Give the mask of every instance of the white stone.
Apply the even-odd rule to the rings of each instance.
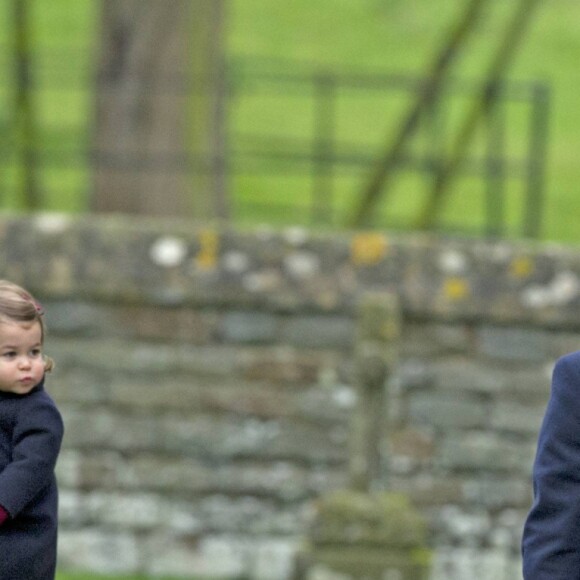
[[[308,237],[308,233],[306,229],[299,227],[289,227],[284,232],[284,237],[286,241],[290,244],[294,246],[298,246],[302,245],[307,241]]]
[[[71,222],[70,216],[62,213],[42,213],[37,215],[34,222],[38,230],[47,234],[56,234],[63,233],[69,226]]]
[[[340,407],[344,409],[349,409],[354,407],[357,401],[357,396],[356,392],[353,388],[346,386],[339,386],[333,393],[333,399],[336,404]]]
[[[432,569],[429,580],[464,580],[468,578],[473,578],[479,580],[519,580],[521,576],[521,564],[519,554],[500,548],[483,548],[479,546],[472,547],[456,546],[440,546],[435,550]]]
[[[320,259],[314,254],[306,252],[297,252],[289,255],[284,259],[284,265],[289,274],[296,278],[302,279],[313,276],[315,274],[320,270]]]
[[[538,285],[532,285],[523,290],[521,297],[523,304],[530,308],[542,308],[548,305],[550,301],[550,293],[547,289]]]
[[[489,532],[491,526],[490,515],[484,512],[470,513],[462,511],[458,506],[446,506],[441,510],[440,515],[441,519],[445,524],[448,531],[456,538],[474,538],[481,537]]]
[[[202,532],[203,524],[196,509],[191,503],[175,502],[168,502],[163,511],[162,517],[167,527],[176,533],[185,534],[196,534]]]
[[[156,265],[164,267],[174,267],[183,263],[188,251],[187,244],[181,239],[176,237],[169,236],[160,238],[151,246],[149,254],[151,259]]]
[[[59,534],[58,553],[59,566],[63,569],[74,570],[82,569],[102,574],[130,574],[136,572],[140,564],[138,544],[136,538],[130,533],[107,530],[101,532],[91,528],[85,529],[65,531],[61,530]]]
[[[77,487],[80,483],[80,468],[82,457],[79,452],[68,449],[63,449],[59,456],[55,471],[60,485],[66,487]]]
[[[286,538],[284,539],[265,539],[256,546],[253,565],[252,576],[255,580],[268,580],[279,579],[281,580],[291,578],[293,570],[294,562],[296,553],[300,544],[299,539]]]
[[[190,541],[188,536],[176,536],[162,530],[150,537],[147,547],[145,556],[142,561],[142,568],[145,568],[149,575],[161,576],[172,575],[190,577],[199,575],[208,576],[214,574],[214,569],[228,572],[241,573],[240,567],[234,565],[229,561],[214,561],[203,554],[202,544],[203,540],[199,543]],[[230,556],[228,554],[224,554],[225,559]]]
[[[580,283],[577,276],[573,272],[567,271],[559,273],[554,279],[551,284],[551,291],[554,303],[559,304],[564,304],[571,301],[578,296],[580,289]]]
[[[439,255],[439,266],[442,271],[451,274],[457,274],[465,271],[467,264],[467,260],[464,254],[456,250],[448,250]]]
[[[83,499],[80,493],[64,488],[59,490],[59,519],[61,523],[63,523],[76,525],[84,519],[85,513]]]
[[[279,273],[275,270],[266,270],[247,274],[243,279],[243,285],[245,289],[251,292],[265,292],[273,290],[280,284],[281,278]]]
[[[343,574],[329,569],[326,565],[316,563],[308,572],[307,577],[308,580],[353,580],[352,576],[347,574]]]
[[[481,256],[489,257],[493,262],[498,263],[505,263],[512,259],[513,253],[513,247],[506,243],[498,243],[490,247],[489,245],[485,244],[481,246],[481,250],[477,253]],[[480,246],[477,246],[478,250]]]
[[[85,501],[92,513],[93,518],[104,524],[112,524],[117,527],[144,528],[151,528],[162,524],[162,515],[164,511],[160,498],[153,494],[126,495],[117,493],[97,493],[89,494]]]
[[[245,253],[234,251],[232,251],[225,254],[223,258],[223,266],[225,270],[231,272],[236,273],[240,273],[248,270],[250,262],[249,258]]]
[[[537,284],[527,287],[522,293],[522,302],[527,306],[533,308],[539,308],[547,306],[559,306],[567,304],[577,297],[580,293],[580,280],[577,275],[569,271],[564,271],[557,274],[549,284],[542,286]]]

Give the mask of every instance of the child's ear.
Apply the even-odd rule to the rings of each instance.
[[[55,364],[53,359],[52,358],[45,355],[43,358],[44,358],[44,362],[45,372],[51,372],[54,368]]]

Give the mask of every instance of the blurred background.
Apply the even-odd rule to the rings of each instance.
[[[520,580],[519,532],[530,502],[529,474],[554,359],[578,346],[580,291],[577,214],[580,182],[580,109],[577,105],[580,5],[572,0],[307,0],[0,0],[0,227],[2,275],[27,286],[46,304],[52,350],[59,365],[51,387],[69,426],[58,473],[61,484],[61,580],[191,577],[263,580],[373,578],[408,580]],[[392,299],[356,306],[366,291],[387,293]],[[369,362],[361,354],[368,339],[381,355]],[[377,489],[401,493],[406,499],[375,499]],[[382,561],[391,548],[408,563]],[[357,562],[376,562],[377,569],[356,572]],[[340,558],[361,547],[345,565]]]
[[[170,212],[186,210],[192,217],[217,216],[239,224],[296,223],[331,229],[358,226],[435,229],[469,235],[484,234],[575,241],[574,203],[577,165],[572,154],[577,131],[575,3],[561,0],[540,3],[482,2],[475,8],[466,0],[411,1],[387,0],[294,2],[284,7],[264,0],[135,4],[89,0],[44,2],[3,0],[0,5],[2,54],[0,69],[2,124],[0,202],[6,210],[40,209],[72,212],[103,211]],[[169,182],[174,193],[159,208],[152,200]],[[140,202],[131,202],[131,187],[140,189]],[[388,177],[377,175],[382,164]]]

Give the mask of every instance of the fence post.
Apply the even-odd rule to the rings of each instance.
[[[334,179],[336,116],[337,85],[335,77],[329,75],[314,76],[314,118],[312,164],[312,224],[333,223]]]
[[[30,8],[29,0],[16,0],[13,5],[14,11],[14,32],[16,72],[15,76],[16,96],[16,132],[17,146],[20,152],[19,169],[20,186],[23,196],[23,204],[27,210],[38,210],[40,204],[37,175],[37,162],[35,149],[37,137],[35,113],[31,87],[31,71]]]
[[[526,209],[524,213],[523,236],[537,239],[541,237],[541,218],[543,202],[542,195],[544,189],[546,150],[546,146],[548,138],[549,125],[550,95],[549,88],[543,85],[537,85],[533,88],[532,113],[532,123],[529,156],[528,173],[528,187]]]

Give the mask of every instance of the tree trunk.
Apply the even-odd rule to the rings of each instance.
[[[212,159],[223,159],[223,112],[216,114],[215,103],[223,102],[215,97],[221,63],[222,37],[208,36],[207,30],[221,30],[216,21],[216,6],[223,0],[102,0],[102,35],[98,73],[98,87],[95,147],[96,151],[95,188],[92,205],[94,211],[204,218],[214,217],[216,213],[216,188],[207,185],[207,158],[199,162],[198,155]],[[191,151],[197,156],[191,172]],[[195,98],[191,97],[192,73]],[[194,177],[198,169],[202,169],[201,178]],[[210,170],[215,169],[215,163],[209,163]]]

